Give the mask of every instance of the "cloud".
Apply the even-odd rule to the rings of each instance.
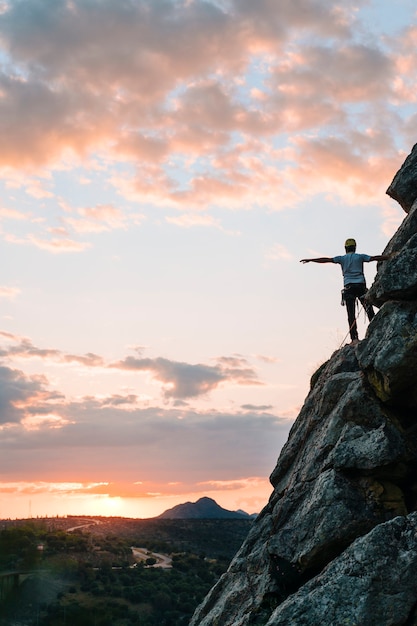
[[[31,226],[36,223],[40,224],[38,233],[29,232],[25,235],[15,235],[11,233],[5,233],[4,238],[9,242],[24,245],[32,245],[44,250],[55,253],[82,252],[92,245],[87,241],[80,241],[77,237],[97,233],[107,232],[119,229],[127,230],[128,226],[141,224],[145,216],[135,211],[126,211],[112,204],[99,204],[92,206],[73,208],[66,202],[60,199],[58,204],[63,213],[59,218],[59,226],[46,226],[43,218],[32,218],[28,221]],[[15,219],[29,217],[9,209],[0,210],[0,219]]]
[[[241,406],[242,409],[250,411],[256,411],[260,412],[269,411],[274,407],[271,405],[261,405],[245,404]]]
[[[0,286],[0,298],[4,298],[12,300],[18,295],[21,293],[20,289],[16,287]]]
[[[78,252],[84,250],[91,245],[87,242],[80,242],[66,238],[61,239],[55,238],[47,240],[31,235],[28,239],[34,245],[39,248],[55,254],[71,252]]]
[[[26,431],[39,430],[43,432],[47,429],[58,429],[62,428],[70,422],[64,418],[60,415],[55,413],[44,413],[43,411],[39,414],[29,414],[24,417],[21,421],[22,425]]]
[[[363,133],[359,132],[348,133],[344,138],[328,137],[309,140],[299,137],[293,141],[296,148],[298,165],[287,171],[288,179],[299,184],[308,194],[323,193],[331,193],[336,197],[340,197],[349,204],[354,205],[359,203],[366,204],[372,199],[380,195],[381,189],[386,187],[386,181],[392,179],[392,173],[396,168],[396,160],[393,156],[392,139],[381,132],[368,131]]]
[[[263,486],[265,479],[258,477],[250,477],[246,478],[242,478],[237,480],[219,480],[205,481],[198,484],[205,489],[224,491],[244,489],[248,487],[255,487],[255,488]]]
[[[26,216],[22,213],[16,210],[12,209],[4,208],[0,208],[0,219],[22,220],[27,219],[27,216]]]
[[[219,221],[211,216],[206,214],[194,213],[196,214],[183,214],[177,217],[166,217],[167,222],[171,223],[184,228],[188,228],[198,226],[209,226],[217,228],[222,229]]]
[[[35,406],[43,405],[47,400],[56,398],[56,394],[49,394],[46,388],[47,381],[44,377],[36,376],[27,376],[22,371],[13,369],[0,365],[0,424],[20,423],[28,414],[28,406],[33,413]]]
[[[88,242],[80,242],[66,237],[66,231],[54,232],[60,236],[45,239],[33,234],[29,234],[24,237],[19,237],[12,234],[6,234],[4,239],[10,243],[22,245],[33,245],[38,248],[55,254],[73,252],[79,252],[89,248],[91,244]]]
[[[235,0],[234,7],[244,23],[248,25],[253,36],[258,37],[257,45],[273,43],[287,39],[292,29],[312,31],[321,36],[343,37],[349,35],[349,28],[353,21],[353,12],[339,4],[331,8],[324,2],[317,0],[299,0],[295,2],[284,0],[277,5],[273,0],[261,0],[255,5],[249,0]]]
[[[279,360],[278,358],[273,356],[257,354],[256,357],[257,358],[261,361],[268,364],[272,364],[280,362],[280,358]]]
[[[403,215],[398,211],[397,206],[391,206],[387,205],[389,206],[384,207],[382,215],[383,215],[383,222],[381,228],[382,231],[387,238],[390,238],[394,232],[398,229],[403,219]]]
[[[413,102],[415,28],[406,28],[401,45],[386,38],[383,45],[362,33],[358,10],[342,2],[330,8],[325,0],[259,1],[255,6],[248,0],[189,2],[158,0],[69,2],[28,0],[8,3],[0,18],[0,34],[5,61],[0,74],[0,128],[2,132],[0,163],[5,167],[37,171],[46,166],[59,168],[69,158],[85,159],[93,153],[105,157],[107,178],[124,197],[163,206],[187,206],[187,212],[175,222],[184,226],[197,223],[189,217],[194,207],[288,206],[322,190],[349,197],[348,183],[340,185],[343,167],[352,173],[354,192],[362,202],[369,202],[376,187],[387,180],[398,151],[393,137],[400,118],[389,106],[397,99]],[[120,208],[110,205],[79,210],[76,216],[66,216],[65,225],[82,234],[127,227],[127,217]],[[9,242],[29,242],[51,252],[83,250],[87,245],[70,238],[34,236],[9,238]],[[51,192],[35,180],[26,191],[47,199]],[[356,163],[340,154],[343,140],[347,149],[356,154]],[[272,148],[279,135],[289,149],[280,153]],[[323,149],[319,148],[324,129],[334,137]],[[379,128],[379,136],[365,143],[368,129]],[[200,225],[212,226],[217,222],[200,218]],[[130,164],[127,171],[118,170],[119,162]],[[401,132],[406,132],[409,117],[406,113]]]
[[[54,349],[42,349],[35,347],[28,338],[18,336],[11,333],[0,331],[0,336],[7,342],[11,343],[13,345],[3,345],[0,349],[0,357],[5,358],[31,358],[35,357],[43,359],[47,358],[52,359],[57,359],[61,358],[61,351]]]
[[[24,498],[28,496],[33,496],[36,508],[36,497],[46,495],[49,501],[67,496],[66,503],[70,499],[78,507],[78,514],[83,501],[87,500],[96,507],[104,499],[133,499],[138,511],[143,510],[143,499],[150,500],[161,500],[160,495],[164,496],[160,505],[166,508],[174,504],[172,497],[194,501],[203,494],[218,498],[221,492],[236,492],[238,502],[232,507],[228,507],[234,509],[238,507],[247,511],[259,511],[262,507],[272,488],[267,478],[259,477],[247,477],[234,480],[209,480],[200,482],[186,481],[175,481],[160,483],[151,480],[131,482],[127,481],[87,482],[52,482],[40,481],[0,482],[0,493]],[[130,516],[134,510],[130,510]]]
[[[231,359],[223,357],[216,366],[201,364],[191,364],[173,361],[160,357],[155,359],[145,358],[137,358],[128,356],[123,360],[110,364],[111,368],[149,372],[154,379],[162,383],[164,390],[164,396],[168,398],[183,399],[204,395],[225,383],[244,385],[261,385],[254,370],[248,366],[247,362],[242,359]]]
[[[242,461],[247,476],[266,476],[275,460],[276,451],[285,441],[289,428],[289,422],[269,413],[253,411],[230,413],[212,411],[200,413],[184,409],[165,410],[158,407],[122,409],[109,404],[108,399],[81,398],[78,402],[49,399],[45,406],[45,421],[24,421],[19,425],[10,425],[0,441],[0,472],[5,480],[9,474],[15,480],[26,480],[29,471],[32,481],[48,481],[53,474],[55,482],[86,482],[85,477],[91,482],[144,482],[152,480],[156,483],[220,480],[242,478]],[[42,416],[39,407],[31,414]],[[60,421],[50,419],[53,414],[60,417]],[[23,397],[27,404],[29,392]]]
[[[120,373],[148,372],[152,380],[162,384],[164,397],[175,401],[171,408],[162,407],[126,386],[114,393],[85,395],[77,398],[66,396],[57,388],[59,377],[31,376],[17,369],[4,364],[0,366],[0,470],[3,480],[0,490],[6,491],[19,483],[18,493],[56,495],[60,493],[80,497],[101,497],[154,498],[156,493],[204,493],[212,482],[211,491],[219,490],[221,481],[236,481],[235,488],[246,493],[245,476],[266,476],[275,460],[277,448],[283,444],[288,434],[289,422],[273,414],[269,406],[248,404],[236,411],[192,410],[184,400],[205,395],[223,385],[261,385],[256,372],[242,354],[216,357],[213,364],[191,364],[160,358],[143,358],[143,347],[136,346],[137,357],[126,357],[117,362],[106,363],[104,358],[94,353],[79,355],[52,348],[39,348],[30,339],[5,331],[0,331],[2,342],[0,357],[6,362],[22,359],[40,359],[44,370],[51,362],[62,366],[74,364],[84,368],[118,369]],[[245,474],[242,478],[242,458],[245,465]],[[52,474],[55,479],[47,486]],[[167,483],[177,483],[167,488]]]
[[[53,348],[39,348],[33,344],[29,338],[19,336],[8,332],[0,331],[0,337],[2,337],[5,343],[0,349],[0,357],[4,359],[33,359],[31,358],[55,361],[61,363],[76,363],[88,367],[95,367],[104,366],[104,362],[103,358],[96,354],[90,353],[83,355],[68,354]]]
[[[115,229],[127,227],[127,221],[126,217],[120,209],[111,205],[96,205],[98,206],[78,209],[76,218],[68,217],[64,218],[64,222],[71,227],[77,233],[85,233],[109,231]]]
[[[276,65],[269,80],[271,86],[277,90],[276,103],[288,108],[305,112],[306,122],[299,115],[299,128],[314,124],[314,119],[311,115],[317,115],[317,111],[322,111],[323,121],[329,118],[329,112],[335,121],[342,111],[341,104],[363,102],[388,96],[395,70],[392,60],[380,48],[354,44],[342,44],[339,48],[320,46],[305,46],[298,54],[290,53]],[[310,102],[310,115],[307,109]]]
[[[31,196],[37,199],[49,198],[53,198],[53,193],[45,189],[44,183],[39,180],[33,180],[26,185],[26,193]]]
[[[195,411],[184,404],[177,408],[145,407],[142,397],[129,391],[99,396],[67,397],[52,386],[46,376],[30,376],[17,369],[0,365],[0,473],[3,478],[0,491],[26,493],[63,493],[136,497],[149,497],[160,491],[175,493],[203,492],[209,481],[235,481],[244,483],[241,468],[243,459],[247,476],[266,476],[275,458],[276,450],[286,439],[289,427],[288,421],[268,412],[265,406],[248,406],[235,412]],[[174,394],[201,394],[225,382],[244,384],[257,384],[257,379],[242,356],[220,357],[216,366],[195,366],[158,359],[140,363],[126,362],[135,369],[145,367],[166,384],[176,385]],[[70,361],[75,357],[53,350],[38,350],[28,342],[21,341],[18,347],[24,354]],[[86,365],[102,364],[94,354],[86,355]],[[2,332],[3,341],[13,342],[18,338],[8,332]],[[47,488],[51,474],[55,479]]]
[[[390,39],[390,43],[395,53],[393,56],[393,61],[395,65],[395,75],[394,88],[398,103],[407,102],[415,102],[417,97],[414,87],[413,77],[417,69],[417,64],[415,56],[415,49],[417,38],[417,27],[413,24],[405,29],[400,38]]]
[[[162,384],[164,398],[179,401],[203,396],[216,389],[221,385],[228,385],[258,386],[263,384],[259,379],[256,372],[245,358],[240,356],[220,357],[216,359],[217,365],[195,364],[173,361],[162,357],[150,358],[128,356],[118,361],[107,363],[103,357],[94,353],[89,353],[82,355],[70,354],[54,348],[40,348],[34,345],[30,339],[0,331],[0,337],[3,337],[4,344],[0,349],[0,357],[4,359],[38,359],[65,364],[75,364],[88,368],[105,368],[133,372],[144,372],[150,374],[152,379]],[[135,348],[140,355],[142,348]]]
[[[39,493],[56,493],[61,495],[82,492],[93,493],[100,489],[102,485],[99,483],[90,483],[67,482],[63,483],[45,482],[41,481],[37,482],[31,482],[6,482],[0,483],[0,493],[35,495]]]
[[[273,261],[280,260],[284,260],[288,261],[293,259],[293,256],[284,245],[280,244],[275,244],[266,254],[266,258]]]

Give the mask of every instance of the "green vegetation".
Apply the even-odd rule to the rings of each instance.
[[[188,623],[196,607],[226,569],[230,561],[230,537],[234,530],[240,544],[250,525],[243,526],[239,521],[208,520],[176,521],[167,525],[165,520],[149,525],[146,520],[116,520],[109,523],[102,520],[99,525],[69,532],[62,528],[53,528],[49,521],[35,520],[15,526],[10,526],[0,531],[0,573],[20,571],[20,583],[17,588],[8,590],[0,605],[0,626],[8,626],[15,622],[25,626],[177,626]],[[149,550],[149,557],[145,563],[134,563],[131,545]],[[169,555],[172,559],[172,568],[152,567],[158,563],[152,551]],[[195,552],[183,549],[185,529],[188,529],[187,540],[197,548]],[[109,533],[110,528],[120,531],[116,534]],[[213,554],[214,547],[218,549],[219,554]],[[211,546],[209,554],[204,550]]]

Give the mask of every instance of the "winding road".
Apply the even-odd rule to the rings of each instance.
[[[133,556],[136,562],[146,562],[146,560],[151,558],[156,560],[156,563],[150,567],[172,568],[172,560],[169,556],[151,552],[145,548],[131,547]]]

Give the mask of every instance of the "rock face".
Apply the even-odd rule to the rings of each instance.
[[[338,626],[344,624],[355,626],[417,626],[417,179],[417,151],[415,147],[387,191],[400,202],[408,214],[385,250],[393,256],[379,266],[377,276],[369,292],[369,300],[381,309],[370,324],[364,341],[339,349],[313,376],[310,392],[283,448],[271,478],[274,491],[268,504],[256,519],[247,538],[228,569],[195,612],[189,626]]]
[[[399,202],[403,209],[408,212],[417,198],[417,187],[415,175],[417,166],[417,144],[416,144],[407,158],[399,171],[394,178],[387,190],[387,194]]]

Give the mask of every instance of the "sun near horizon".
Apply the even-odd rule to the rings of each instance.
[[[9,485],[10,494],[6,500],[2,500],[0,511],[0,519],[24,519],[49,517],[84,516],[119,517],[142,519],[156,517],[168,509],[180,504],[197,501],[202,497],[209,497],[216,501],[221,507],[230,510],[243,510],[249,514],[259,513],[266,504],[273,488],[268,480],[258,478],[238,483],[225,492],[207,490],[199,492],[178,494],[172,493],[151,493],[141,497],[117,495],[118,485],[77,484],[57,483],[46,485],[46,483]],[[119,486],[122,493],[126,493],[126,486]]]

